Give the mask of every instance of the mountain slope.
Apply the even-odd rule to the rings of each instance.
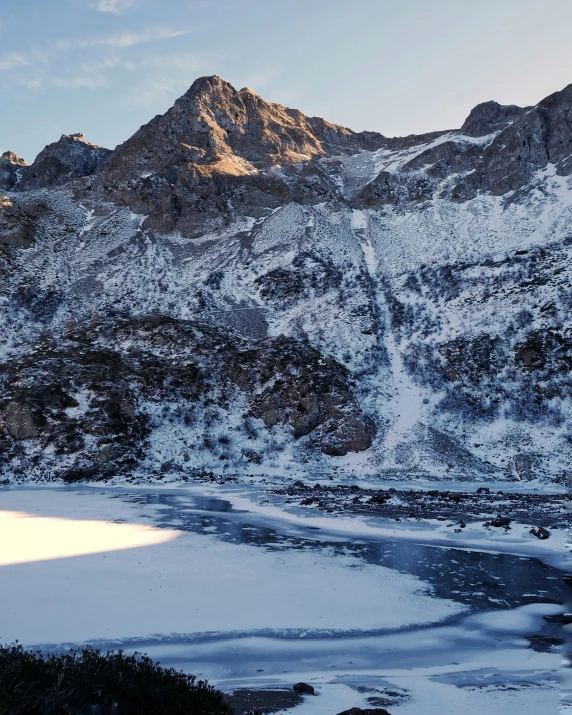
[[[354,132],[264,100],[216,77],[199,79],[167,114],[155,118],[112,153],[73,135],[47,147],[30,167],[24,166],[0,200],[0,273],[2,341],[0,456],[6,475],[67,476],[205,469],[228,473],[330,471],[388,476],[565,480],[570,468],[572,333],[570,325],[572,226],[572,85],[528,109],[487,102],[474,108],[461,129],[402,138]]]

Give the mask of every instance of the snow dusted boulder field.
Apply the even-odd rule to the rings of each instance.
[[[165,474],[246,476],[256,474],[359,476],[406,479],[497,480],[565,484],[570,468],[572,334],[571,329],[572,173],[572,85],[530,108],[478,105],[461,129],[393,140],[371,132],[357,133],[266,101],[248,89],[238,91],[218,77],[199,79],[168,113],[153,120],[113,152],[97,148],[77,133],[46,147],[31,166],[9,152],[3,155],[4,194],[0,194],[0,380],[0,463],[4,480],[137,476]]]

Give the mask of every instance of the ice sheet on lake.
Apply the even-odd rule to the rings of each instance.
[[[257,547],[224,543],[211,536],[181,532],[178,538],[165,543],[70,557],[6,566],[0,570],[0,587],[3,597],[0,637],[3,641],[17,639],[24,643],[79,642],[97,638],[112,639],[156,634],[252,631],[263,629],[297,629],[364,630],[394,628],[439,621],[462,611],[464,607],[452,601],[432,598],[425,584],[412,576],[383,567],[366,564],[352,556],[332,558],[326,549],[309,552],[261,549]],[[136,525],[146,521],[135,505],[128,505],[106,493],[79,494],[70,490],[13,490],[3,495],[2,509],[73,519],[79,533],[87,520],[122,520]],[[6,531],[4,544],[15,544]]]
[[[432,597],[425,583],[412,576],[333,551],[316,537],[314,548],[302,550],[228,543],[213,535],[159,528],[167,491],[156,487],[155,503],[125,498],[125,489],[91,487],[75,489],[15,489],[2,492],[2,509],[23,514],[40,528],[35,537],[45,541],[43,559],[0,567],[3,610],[0,619],[0,641],[20,640],[25,644],[60,644],[96,640],[105,646],[144,651],[166,665],[194,672],[227,691],[243,687],[289,687],[300,679],[313,683],[318,694],[291,711],[294,715],[330,715],[354,707],[374,707],[368,698],[381,697],[387,689],[406,693],[400,704],[388,706],[389,712],[407,715],[430,715],[444,712],[530,715],[558,708],[556,676],[560,658],[557,650],[533,651],[525,635],[537,631],[544,619],[561,611],[556,604],[531,604],[517,609],[467,615],[459,603]],[[107,525],[105,551],[80,555],[72,532],[83,533],[94,525]],[[70,544],[68,556],[49,558],[49,529],[64,524]],[[340,518],[323,521],[323,531],[340,523],[348,543],[364,536],[363,524],[355,522],[355,532]],[[169,533],[171,541],[137,545],[133,537]],[[264,515],[279,529],[288,523],[271,510]],[[11,545],[9,526],[23,520],[6,518],[3,545]],[[254,501],[242,498],[235,506],[254,509]],[[244,510],[242,523],[256,515]],[[455,622],[439,623],[451,616]]]

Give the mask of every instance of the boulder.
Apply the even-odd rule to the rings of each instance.
[[[24,440],[34,438],[37,434],[31,413],[28,406],[14,402],[10,402],[7,406],[4,413],[4,426],[6,431],[16,440]]]
[[[497,515],[494,519],[490,521],[490,525],[494,527],[505,527],[510,525],[511,519],[507,517],[504,517],[500,515]]]
[[[550,532],[546,529],[540,526],[534,527],[529,532],[536,537],[541,540],[547,540],[550,536]]]
[[[386,709],[382,708],[368,708],[364,709],[357,707],[339,713],[338,715],[391,715]]]
[[[293,690],[298,694],[302,694],[315,695],[315,691],[314,687],[304,682],[300,682],[293,685]]]

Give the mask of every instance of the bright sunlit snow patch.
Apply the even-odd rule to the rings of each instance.
[[[139,524],[121,524],[95,520],[75,520],[67,518],[47,517],[39,517],[25,512],[9,511],[0,511],[0,567],[4,566],[110,552],[164,543],[177,538],[179,532],[173,530],[161,529]]]

